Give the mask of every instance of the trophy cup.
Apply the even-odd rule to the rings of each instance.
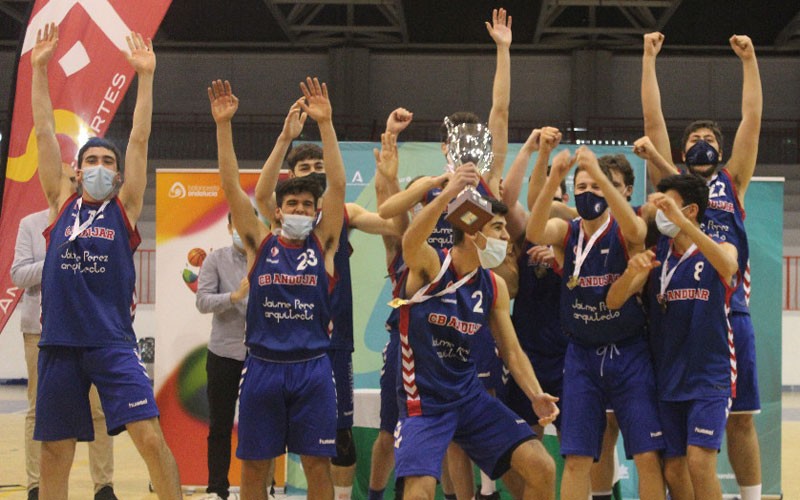
[[[492,138],[488,127],[482,124],[466,123],[455,125],[450,121],[449,117],[445,117],[444,122],[448,131],[447,157],[450,164],[456,168],[467,163],[474,163],[481,174],[488,170],[493,160],[492,145]],[[477,192],[473,186],[467,186],[448,206],[448,214],[445,219],[453,226],[468,234],[473,234],[480,230],[493,216],[490,203]]]

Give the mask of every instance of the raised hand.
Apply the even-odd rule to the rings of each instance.
[[[208,88],[208,94],[210,102],[212,116],[216,123],[230,122],[238,109],[239,100],[232,92],[231,86],[229,81],[216,80],[212,82],[212,86]]]
[[[288,139],[293,140],[297,138],[302,132],[306,120],[308,116],[306,112],[302,112],[300,100],[301,101],[305,98],[300,98],[291,106],[286,118],[285,119],[282,134],[286,136]]]
[[[556,404],[556,402],[560,399],[558,398],[546,393],[542,393],[534,398],[532,402],[532,406],[536,415],[539,417],[538,423],[543,427],[552,422],[556,419],[560,412]]]
[[[542,129],[538,128],[534,128],[526,140],[522,147],[522,148],[531,153],[538,151],[540,146],[540,140],[542,132]]]
[[[755,57],[755,50],[752,41],[748,36],[742,35],[734,35],[728,40],[731,46],[738,57],[742,60],[748,60]]]
[[[555,254],[551,246],[545,245],[535,245],[528,250],[527,253],[529,262],[535,264],[546,264],[553,267],[555,263]]]
[[[550,126],[541,128],[541,133],[539,149],[542,154],[549,154],[559,145],[562,138],[561,132],[556,128]]]
[[[654,57],[658,55],[662,47],[664,39],[664,35],[659,32],[652,32],[644,35],[644,55]]]
[[[413,113],[404,108],[400,107],[392,111],[387,119],[386,127],[386,131],[395,135],[398,135],[409,126],[413,118]]]
[[[396,140],[397,136],[389,132],[386,132],[381,135],[381,150],[373,149],[375,157],[377,170],[387,179],[393,179],[397,177],[399,161],[398,157]]]
[[[576,162],[576,156],[571,156],[569,150],[563,150],[553,158],[551,170],[551,175],[556,175],[560,181],[565,179],[569,171]]]
[[[146,42],[140,33],[132,32],[126,38],[130,53],[124,52],[128,61],[135,70],[137,74],[153,74],[156,67],[156,57],[153,50],[152,40],[148,38]]]
[[[633,145],[633,152],[639,157],[646,160],[650,160],[656,152],[655,147],[652,142],[648,136],[643,136],[635,141]]]
[[[46,67],[51,59],[58,45],[58,26],[54,23],[48,23],[44,28],[37,31],[36,43],[31,52],[31,63],[33,67]]]
[[[320,84],[318,78],[307,77],[305,82],[299,84],[305,98],[298,101],[303,111],[318,123],[332,120],[332,109],[328,94],[327,87],[325,83]]]
[[[650,200],[656,208],[660,209],[667,217],[671,221],[680,227],[684,220],[688,220],[683,213],[681,208],[677,206],[677,204],[674,199],[662,193],[654,193]]]
[[[585,170],[596,181],[602,176],[604,176],[600,167],[595,153],[585,146],[581,146],[576,152],[576,160],[579,166]]]
[[[479,184],[481,177],[475,165],[471,162],[462,165],[456,169],[450,181],[444,189],[442,193],[447,192],[453,196],[454,196],[463,190],[466,186],[476,186]]]
[[[498,9],[494,9],[492,13],[492,21],[490,25],[489,21],[485,23],[488,33],[494,41],[497,46],[508,47],[511,45],[512,39],[512,33],[511,28],[512,22],[512,18],[509,14],[508,17],[505,9],[502,8]]]

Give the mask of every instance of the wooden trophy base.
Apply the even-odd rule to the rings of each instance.
[[[459,229],[467,234],[474,234],[480,230],[483,226],[493,218],[491,204],[473,189],[466,189],[459,196],[448,205],[448,214],[445,219],[454,227]]]

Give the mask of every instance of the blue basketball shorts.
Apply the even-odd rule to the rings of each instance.
[[[595,461],[599,459],[606,422],[606,407],[612,408],[615,412],[624,441],[626,456],[631,459],[634,455],[665,448],[658,413],[654,372],[647,343],[642,339],[618,346],[612,344],[598,348],[582,346],[572,342],[568,347],[566,355],[562,398],[561,449],[562,455],[592,456]]]
[[[97,387],[109,435],[116,435],[125,430],[126,424],[159,416],[150,380],[135,347],[100,347],[94,348],[50,346],[40,348],[38,363],[38,382],[34,439],[41,441],[52,441],[75,438],[80,441],[94,440],[93,426],[88,394],[91,383]]]
[[[337,410],[337,429],[351,429],[353,426],[354,404],[354,388],[352,355],[352,351],[348,350],[331,350],[327,352],[331,362],[336,386]]]
[[[527,353],[537,378],[544,392],[561,399],[562,392],[564,369],[564,356],[548,356],[535,353]],[[508,382],[504,401],[511,410],[526,420],[529,425],[538,425],[538,418],[532,408],[532,403],[511,377]],[[560,430],[561,422],[560,414],[553,423],[556,428]],[[561,400],[557,404],[561,410]]]
[[[399,414],[397,395],[397,382],[399,358],[399,335],[393,334],[390,338],[383,350],[383,360],[384,364],[380,377],[380,429],[390,433],[393,433],[398,420]]]
[[[486,392],[479,392],[454,409],[441,413],[400,418],[395,430],[395,477],[430,476],[440,480],[442,462],[450,441],[458,443],[477,466],[495,480],[510,469],[511,454],[522,443],[535,437],[526,422]]]
[[[306,361],[284,363],[267,361],[250,355],[246,359],[240,384],[238,442],[237,457],[243,460],[262,460],[274,458],[288,451],[302,455],[331,457],[336,456],[336,425],[337,419],[335,386],[329,357],[325,355]]]
[[[659,401],[659,408],[666,446],[664,458],[672,458],[685,456],[687,452],[687,446],[691,445],[719,451],[721,446],[729,412],[730,399],[726,397],[675,402],[667,401]]]
[[[737,366],[736,394],[731,407],[731,413],[760,413],[760,400],[757,371],[756,357],[755,334],[750,313],[734,312],[730,314],[730,321],[734,336],[734,342]]]

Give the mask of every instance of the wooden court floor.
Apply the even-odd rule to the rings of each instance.
[[[24,409],[19,407],[19,401],[25,401],[24,387],[1,387],[0,392],[0,403],[6,403],[5,407],[14,411],[0,414],[0,500],[26,500],[26,493],[24,485],[26,481],[23,438],[24,432]],[[782,425],[782,460],[783,492],[785,500],[800,500],[800,425],[800,393],[783,393],[784,418]],[[123,500],[156,500],[156,495],[149,492],[148,474],[144,464],[127,434],[124,433],[115,439],[115,462],[114,487],[118,497]],[[86,500],[93,498],[93,487],[89,474],[87,446],[79,442],[71,472],[69,499],[74,500]],[[190,499],[202,496],[201,491],[185,497]]]

